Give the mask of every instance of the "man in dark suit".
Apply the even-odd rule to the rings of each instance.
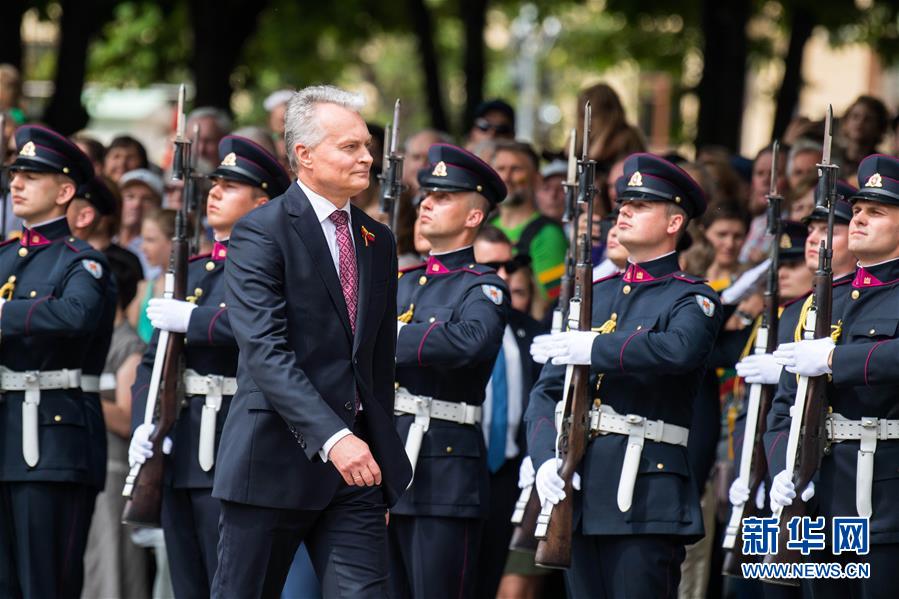
[[[243,218],[233,229],[225,270],[226,297],[232,329],[239,347],[237,386],[218,452],[213,495],[222,500],[218,562],[212,590],[213,597],[269,597],[279,594],[300,541],[306,543],[325,596],[382,596],[386,593],[387,561],[386,513],[411,480],[411,469],[393,424],[396,325],[396,247],[390,231],[349,204],[349,198],[367,188],[372,157],[366,148],[371,136],[358,112],[364,100],[358,96],[327,85],[302,89],[289,102],[285,125],[289,158],[299,180],[287,192]]]

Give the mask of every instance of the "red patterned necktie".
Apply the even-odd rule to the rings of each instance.
[[[348,224],[349,216],[345,210],[335,210],[329,217],[336,227],[336,237],[339,255],[339,277],[348,312],[351,328],[354,334],[356,327],[357,303],[358,292],[357,270],[354,247]]]

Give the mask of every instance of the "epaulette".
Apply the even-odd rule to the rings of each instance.
[[[69,237],[62,238],[62,240],[68,249],[76,253],[79,253],[87,249],[92,249],[92,246],[85,241],[77,238],[73,236],[67,236]]]
[[[690,274],[682,271],[679,271],[672,274],[672,277],[678,280],[686,282],[693,284],[702,284],[708,282],[705,278]]]
[[[211,257],[212,253],[210,252],[204,252],[206,253],[197,254],[193,256],[191,256],[188,260],[188,262],[192,262],[203,259]]]
[[[623,272],[617,272],[606,276],[600,277],[594,280],[592,284],[594,285],[601,282],[619,277],[623,275]]]

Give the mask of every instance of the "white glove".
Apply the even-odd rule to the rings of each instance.
[[[835,344],[829,336],[824,338],[781,344],[773,354],[776,360],[789,372],[803,376],[812,377],[832,373],[831,368],[828,363],[830,356]]]
[[[589,331],[567,331],[553,334],[539,335],[533,340],[530,350],[531,355],[536,362],[543,364],[552,360],[552,364],[561,365],[569,364],[582,365],[591,365],[593,342],[600,333]]]
[[[398,336],[402,328],[407,324],[409,324],[398,320],[397,323],[397,334]]]
[[[739,361],[736,365],[736,369],[737,375],[744,378],[746,383],[753,384],[778,384],[782,368],[772,354],[751,354]]]
[[[738,477],[732,484],[728,494],[731,505],[738,507],[744,505],[749,498],[750,491],[747,484],[742,478]],[[764,506],[765,494],[765,482],[762,481],[757,490],[755,501],[756,507],[761,510]]]
[[[770,258],[765,260],[758,265],[746,271],[729,287],[723,291],[720,296],[722,304],[729,305],[733,305],[737,304],[753,289],[760,279],[767,271],[770,264]]]
[[[145,423],[138,426],[135,430],[132,437],[128,452],[129,466],[132,467],[136,464],[142,464],[153,455],[152,444],[148,439],[155,429],[155,425]],[[167,437],[163,440],[163,453],[167,455],[171,454],[173,444],[171,438]]]
[[[558,458],[553,458],[544,462],[537,471],[535,479],[535,486],[542,504],[548,501],[554,505],[565,498],[564,485],[564,480],[559,476],[558,471],[562,464],[562,460]],[[580,490],[581,486],[580,477],[578,473],[574,473],[572,480],[572,485],[575,490]]]
[[[154,298],[149,300],[146,312],[147,316],[154,328],[176,333],[183,333],[187,331],[192,311],[197,308],[196,304],[187,301],[159,298]]]
[[[518,488],[523,489],[534,484],[535,478],[535,471],[533,467],[533,463],[529,455],[522,460],[519,470]]]
[[[788,472],[784,469],[774,477],[770,494],[770,506],[773,512],[776,507],[785,507],[791,505],[796,495],[794,485]],[[814,495],[814,483],[810,481],[806,488],[802,492],[800,497],[803,502],[808,502]]]

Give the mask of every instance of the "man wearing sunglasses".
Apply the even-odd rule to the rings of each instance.
[[[479,142],[496,139],[507,139],[511,140],[515,138],[515,113],[513,108],[506,102],[500,99],[494,99],[481,103],[475,110],[473,123],[468,135],[468,147]]]

